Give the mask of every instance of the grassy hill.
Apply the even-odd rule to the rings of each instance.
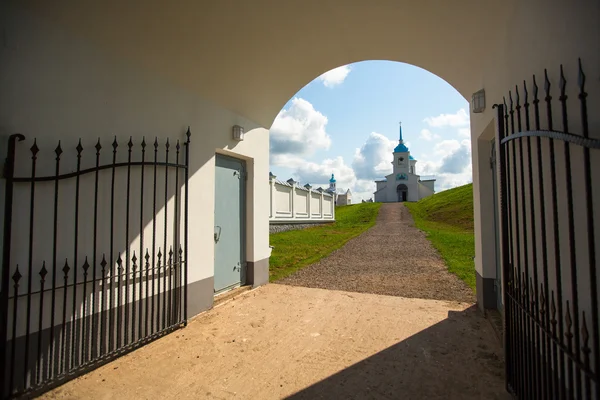
[[[423,199],[415,203],[405,203],[413,217],[416,227],[424,231],[429,239],[445,261],[450,272],[454,273],[475,290],[475,273],[473,256],[475,255],[474,244],[473,199],[473,192],[472,183],[438,193]]]

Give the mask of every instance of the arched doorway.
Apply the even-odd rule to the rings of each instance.
[[[3,72],[12,85],[1,93],[2,119],[8,133],[19,132],[42,139],[83,138],[83,147],[91,149],[98,137],[111,141],[113,132],[127,134],[144,131],[149,137],[189,126],[204,133],[202,146],[191,147],[189,190],[195,205],[189,209],[190,223],[195,225],[190,241],[204,244],[190,247],[189,264],[200,265],[186,279],[192,316],[212,305],[214,256],[210,247],[213,236],[214,187],[214,149],[240,154],[255,161],[248,175],[249,194],[248,216],[249,246],[248,268],[263,273],[252,280],[254,285],[268,281],[268,230],[259,228],[268,214],[268,195],[261,177],[268,174],[268,130],[282,105],[299,87],[328,69],[360,60],[381,59],[410,62],[428,70],[448,81],[467,98],[483,87],[488,104],[471,123],[474,174],[477,293],[483,300],[489,280],[497,276],[493,263],[483,262],[493,246],[492,215],[485,207],[493,201],[485,185],[492,180],[487,148],[492,137],[483,131],[495,116],[490,104],[505,97],[505,90],[530,75],[564,62],[567,75],[576,77],[578,56],[597,70],[599,58],[592,39],[599,31],[594,15],[598,15],[597,2],[584,7],[565,2],[549,8],[540,0],[521,2],[511,0],[490,6],[474,1],[438,4],[434,13],[423,3],[403,1],[383,1],[374,8],[371,3],[331,0],[328,12],[322,12],[322,2],[277,2],[268,0],[231,5],[220,2],[207,7],[200,2],[182,2],[161,6],[138,7],[117,2],[93,3],[59,1],[49,5],[43,2],[2,2],[2,24],[9,34],[9,62]],[[529,250],[536,248],[536,231],[516,222],[516,239],[509,238],[519,254],[521,244]],[[238,144],[231,137],[231,127],[241,123],[248,134],[246,142]],[[527,215],[524,197],[508,197],[510,209]],[[222,33],[223,23],[240,16],[239,22],[226,36]],[[434,27],[426,36],[413,34],[423,21]],[[588,232],[586,218],[576,218],[574,232]],[[576,259],[572,273],[593,269]],[[513,97],[508,95],[509,114],[503,116],[505,122],[513,114]],[[519,186],[516,173],[507,177],[516,191]],[[27,50],[27,57],[14,49],[15,42]],[[536,52],[540,44],[550,44],[548,52]],[[571,192],[558,185],[558,198]],[[599,86],[592,80],[588,80],[586,91]],[[52,112],[48,112],[48,93],[52,93]],[[598,117],[591,117],[590,126],[598,126]],[[515,95],[517,115],[523,108]],[[596,339],[593,360],[599,360]],[[7,347],[0,342],[0,360]],[[302,21],[315,21],[309,30]],[[465,46],[448,46],[448,43],[469,43]],[[1,291],[6,305],[8,289]],[[23,204],[23,215],[28,216],[27,204]],[[140,104],[132,109],[121,104]],[[133,141],[140,142],[142,137],[133,135]],[[517,312],[526,313],[519,303]],[[491,40],[487,32],[497,32]],[[592,332],[598,331],[596,318]],[[308,53],[314,57],[296,57]],[[72,253],[68,242],[65,251]],[[580,205],[576,210],[590,209]]]
[[[399,202],[403,202],[407,201],[408,188],[407,187],[405,184],[401,184],[397,186],[398,203]]]

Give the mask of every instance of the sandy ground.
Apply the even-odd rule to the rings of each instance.
[[[387,204],[382,206],[376,226],[325,259],[282,281],[286,285],[272,284],[240,295],[199,316],[186,327],[54,390],[44,395],[45,399],[363,399],[508,399],[504,389],[502,351],[490,325],[476,308],[472,290],[447,271],[441,259],[422,233],[412,226],[410,214],[402,204]]]
[[[272,284],[245,294],[201,315],[184,328],[44,395],[45,399],[277,399],[283,398],[302,399],[493,399],[508,398],[504,391],[501,348],[489,325],[471,304],[346,292]]]
[[[472,302],[476,302],[472,289],[454,275],[448,272],[444,262],[428,240],[423,232],[415,228],[412,216],[402,203],[382,204],[375,226],[326,258],[278,282],[284,284],[367,293],[372,293],[417,298]]]

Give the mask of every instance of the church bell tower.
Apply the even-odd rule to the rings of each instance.
[[[399,143],[394,150],[393,155],[394,159],[393,164],[394,175],[398,178],[399,177],[403,177],[410,173],[410,151],[403,142],[401,122],[400,121],[399,134]]]

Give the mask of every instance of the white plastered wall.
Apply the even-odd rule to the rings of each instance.
[[[479,87],[474,89],[484,88],[486,92],[486,111],[481,114],[471,114],[472,149],[476,244],[476,270],[483,278],[492,278],[496,276],[495,264],[492,260],[494,242],[491,227],[493,223],[491,211],[492,191],[486,189],[491,181],[491,171],[489,167],[490,145],[493,132],[488,127],[495,115],[492,104],[502,102],[502,96],[508,97],[508,92],[525,80],[530,88],[535,73],[542,98],[544,69],[547,68],[553,91],[555,118],[558,114],[558,97],[559,68],[562,63],[568,82],[567,90],[571,119],[569,123],[571,132],[580,133],[577,92],[577,61],[580,56],[588,76],[586,84],[587,91],[595,95],[588,98],[588,110],[600,108],[600,80],[597,75],[600,65],[600,26],[596,23],[600,12],[600,3],[590,0],[583,0],[572,2],[550,1],[506,2],[506,8],[509,12],[507,22],[502,31],[489,32],[489,52],[482,54],[483,62]],[[575,217],[580,229],[576,229],[581,235],[581,243],[585,242],[586,229],[582,223],[585,219],[583,199],[576,199]],[[590,113],[589,118],[591,136],[599,137],[600,116]],[[571,174],[576,178],[583,176],[581,163],[576,160]],[[597,168],[600,160],[592,158],[592,169]],[[595,187],[594,199],[600,198],[599,189]],[[556,121],[555,128],[561,129],[560,121]],[[557,164],[562,166],[561,159],[557,159]]]
[[[269,257],[268,236],[268,180],[269,144],[268,131],[248,119],[217,106],[199,95],[147,71],[143,66],[131,64],[103,52],[85,39],[64,30],[46,18],[10,6],[3,9],[0,78],[0,133],[4,138],[13,133],[22,133],[28,138],[18,155],[27,173],[30,157],[27,150],[35,137],[41,152],[47,158],[37,173],[50,176],[53,172],[53,153],[59,139],[65,152],[64,159],[71,151],[71,160],[63,163],[61,171],[74,170],[73,149],[81,137],[86,163],[94,162],[95,143],[100,138],[106,156],[111,154],[110,144],[115,134],[119,138],[120,152],[126,153],[125,144],[130,136],[137,146],[144,135],[149,146],[149,157],[152,140],[157,136],[162,146],[166,137],[171,138],[171,157],[174,157],[174,139],[183,139],[189,125],[191,132],[189,194],[189,284],[213,276],[214,245],[213,240],[215,153],[221,152],[246,160],[248,169],[247,192],[247,232],[246,261],[260,261]],[[242,125],[247,132],[243,142],[232,141],[232,125]],[[15,208],[20,215],[16,220],[28,220],[29,209],[17,201]],[[45,207],[50,215],[51,198],[37,205],[36,215]],[[17,258],[26,253],[26,242],[12,251]],[[100,224],[106,229],[107,215],[100,212]],[[81,203],[89,203],[89,193],[82,193]],[[62,244],[72,242],[73,238],[62,236]],[[136,249],[138,237],[131,239],[131,248]],[[151,185],[151,177],[147,175],[145,193]],[[85,255],[80,252],[77,262],[80,266]],[[149,237],[149,226],[146,220],[145,236]],[[173,201],[171,192],[168,200],[172,211]],[[42,258],[41,253],[34,250],[36,257]],[[124,251],[123,245],[114,250]],[[64,250],[71,255],[73,250]]]

